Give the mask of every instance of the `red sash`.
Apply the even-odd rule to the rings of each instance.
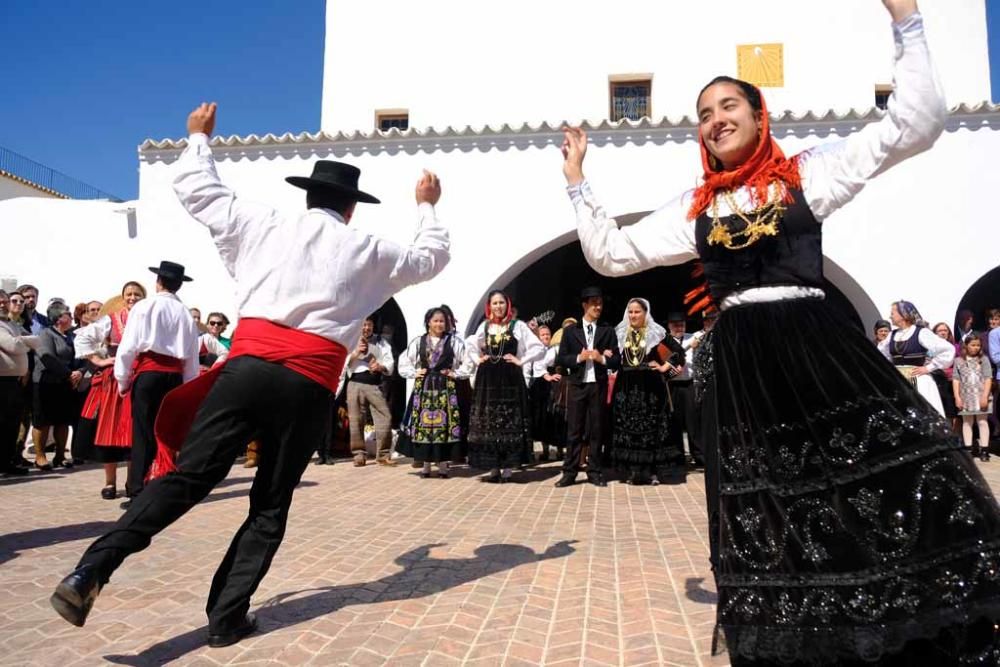
[[[302,331],[257,318],[245,318],[240,320],[233,337],[232,347],[226,363],[240,356],[248,355],[281,365],[335,392],[348,352],[344,346],[318,335]],[[167,394],[162,403],[155,424],[158,451],[148,477],[152,479],[176,470],[175,459],[190,430],[198,408],[214,384],[225,362]]]
[[[133,375],[133,379],[142,373],[147,372],[165,372],[182,374],[184,370],[184,360],[150,351],[139,354],[134,366]]]

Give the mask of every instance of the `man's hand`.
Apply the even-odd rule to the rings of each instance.
[[[568,126],[563,128],[564,140],[561,148],[564,159],[563,171],[569,185],[577,185],[584,180],[582,166],[587,148],[587,135],[581,128]]]
[[[894,22],[899,22],[918,11],[916,0],[882,0],[883,5],[887,8]]]
[[[421,379],[427,375],[427,370],[426,368],[422,368],[415,371],[415,378],[417,379]]]
[[[434,173],[424,169],[423,175],[417,182],[415,195],[417,204],[428,203],[433,206],[437,204],[441,195],[441,188],[439,179]]]
[[[383,373],[385,369],[384,366],[374,359],[369,361],[368,367],[370,372],[375,373]]]
[[[188,134],[202,133],[210,137],[214,130],[216,114],[217,104],[213,102],[211,103],[203,103],[193,110],[188,116],[187,125]]]
[[[83,378],[83,373],[78,370],[71,372],[69,379],[71,385],[75,390]]]
[[[930,374],[930,372],[925,366],[915,367],[911,372],[911,377],[918,377]]]

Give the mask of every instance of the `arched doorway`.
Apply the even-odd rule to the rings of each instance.
[[[616,324],[622,318],[628,298],[643,297],[649,300],[655,319],[664,323],[669,312],[686,310],[683,303],[684,294],[698,284],[692,277],[693,263],[669,267],[660,267],[629,276],[611,278],[600,275],[587,264],[576,234],[572,233],[556,241],[563,241],[553,248],[549,243],[547,252],[530,254],[528,263],[518,262],[493,284],[511,295],[523,321],[548,310],[556,311],[552,320],[556,327],[567,317],[580,317],[579,291],[587,285],[599,285],[606,294],[603,321]],[[868,316],[876,308],[862,291],[859,307],[867,312],[860,314],[855,306],[859,298],[850,299],[837,285],[844,284],[848,293],[856,283],[834,263],[827,261],[824,266],[833,271],[825,282],[826,299],[846,318],[863,328],[862,316]],[[485,291],[467,320],[466,335],[472,335],[484,318],[483,306]],[[688,331],[697,331],[702,325],[700,313],[688,317]]]
[[[994,308],[1000,308],[1000,265],[989,271],[972,284],[959,302],[958,311],[967,310],[971,311],[973,315],[973,328],[977,331],[985,331],[989,329],[989,325],[986,319],[986,310]],[[956,312],[955,323],[956,331],[958,327],[958,312]]]
[[[392,347],[393,355],[397,362],[392,376],[386,379],[383,389],[387,395],[392,417],[392,428],[398,428],[402,419],[405,409],[406,391],[406,382],[398,373],[398,357],[406,348],[408,341],[406,322],[404,315],[394,298],[390,298],[374,313],[376,330]]]

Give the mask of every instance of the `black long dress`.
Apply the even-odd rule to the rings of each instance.
[[[657,344],[644,354],[640,349],[638,358],[630,357],[627,340],[622,353],[622,365],[615,379],[611,401],[611,442],[607,453],[611,463],[627,480],[648,481],[653,475],[662,478],[677,472],[677,452],[671,452],[667,439],[669,416],[668,390],[663,374],[649,367],[651,360],[662,364],[670,353],[663,344]],[[680,471],[683,471],[683,452],[680,452]]]
[[[517,467],[528,462],[532,444],[530,437],[530,417],[527,391],[521,366],[504,361],[502,357],[506,354],[518,355],[518,341],[514,335],[513,321],[497,336],[487,333],[490,358],[480,364],[476,373],[468,440],[468,457],[470,467],[486,470]]]
[[[717,450],[710,452],[706,470],[718,599],[718,624],[734,664],[858,664],[865,659],[903,665],[996,664],[1000,655],[993,623],[1000,619],[1000,513],[994,495],[948,425],[852,323],[822,299],[800,298],[725,308],[712,334],[710,352],[699,357],[714,364],[702,403]],[[711,220],[704,214],[696,221],[696,237],[709,287],[717,301],[741,287],[779,285],[822,286],[820,227],[799,191],[783,217],[779,233],[738,251],[707,243]],[[737,217],[723,219],[732,230],[743,226]]]

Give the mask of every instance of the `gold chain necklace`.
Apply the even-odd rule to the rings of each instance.
[[[782,218],[785,210],[782,200],[781,187],[772,185],[769,192],[768,200],[760,206],[750,211],[743,211],[737,203],[732,191],[723,191],[721,195],[733,213],[745,223],[745,229],[738,231],[733,231],[720,220],[718,209],[719,194],[713,198],[712,209],[712,227],[707,240],[709,245],[722,244],[726,249],[735,250],[747,248],[765,236],[778,236],[778,225]]]

